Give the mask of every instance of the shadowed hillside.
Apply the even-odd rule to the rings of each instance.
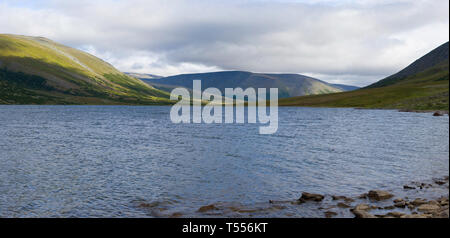
[[[411,64],[399,72],[386,78],[379,81],[367,87],[368,88],[373,88],[387,86],[395,84],[405,80],[410,80],[414,78],[411,76],[427,70],[444,63],[448,64],[449,56],[449,42],[447,42],[415,61]]]
[[[429,53],[401,71],[366,88],[348,92],[326,95],[298,97],[289,98],[280,100],[280,105],[289,106],[339,107],[381,108],[413,110],[449,110],[449,74],[448,43],[447,42]]]
[[[213,87],[217,88],[223,92],[225,88],[235,88],[240,87],[244,89],[252,87],[253,88],[279,88],[279,98],[304,95],[321,94],[325,94],[346,91],[352,86],[341,85],[341,86],[329,84],[325,82],[307,76],[296,74],[266,74],[241,71],[224,71],[220,72],[216,72],[195,74],[185,74],[162,78],[139,78],[151,85],[162,90],[169,91],[175,87],[183,87],[192,89],[192,80],[202,80],[202,88],[205,89],[209,87]]]

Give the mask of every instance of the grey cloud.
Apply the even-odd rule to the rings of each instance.
[[[316,75],[321,75],[328,80],[363,85],[395,72],[448,39],[449,16],[448,1],[421,0],[417,1],[328,1],[232,1],[204,1],[200,0],[178,1],[145,1],[141,0],[121,1],[106,0],[96,1],[45,1],[44,7],[33,9],[22,6],[13,6],[7,2],[0,5],[0,28],[12,33],[42,35],[78,48],[88,45],[94,49],[90,51],[125,71],[136,70],[166,75],[215,69],[236,70],[246,70],[260,72],[286,72],[295,73],[310,72]]]

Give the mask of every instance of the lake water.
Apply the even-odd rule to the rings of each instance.
[[[209,216],[285,216],[303,217],[318,216],[317,210],[307,207],[269,207],[268,200],[296,200],[303,191],[325,194],[356,196],[371,189],[397,190],[407,183],[449,175],[449,116],[435,117],[428,113],[409,113],[386,110],[328,109],[320,108],[279,108],[279,131],[272,135],[258,135],[259,124],[172,124],[169,117],[170,107],[118,106],[0,106],[0,217],[163,217],[175,214],[190,217],[208,216],[196,211],[199,207],[213,203],[240,208],[218,213]],[[437,190],[426,196],[441,196],[443,191]]]

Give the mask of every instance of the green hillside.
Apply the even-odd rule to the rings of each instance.
[[[326,107],[345,107],[368,108],[405,109],[406,110],[449,110],[449,70],[448,47],[448,42],[447,42],[407,67],[398,73],[365,88],[349,92],[324,95],[296,97],[284,99],[280,100],[279,104],[283,106],[303,106]]]
[[[122,73],[109,64],[96,57],[84,52],[54,42],[45,38],[0,34],[0,104],[165,104],[170,103],[168,93],[156,89],[137,79]]]

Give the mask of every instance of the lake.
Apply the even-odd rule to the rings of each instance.
[[[259,124],[173,124],[169,116],[170,106],[0,106],[0,217],[160,217],[175,216],[200,217],[204,216],[309,217],[319,216],[320,211],[309,206],[288,205],[276,208],[267,204],[269,200],[285,201],[298,199],[302,192],[356,196],[371,189],[380,189],[408,193],[400,190],[404,184],[449,175],[449,116],[434,117],[429,113],[410,113],[391,110],[371,110],[279,107],[279,127],[277,133],[270,135],[258,134]],[[217,204],[231,209],[210,214],[204,214],[197,211],[201,206]],[[425,196],[449,195],[447,191],[435,189]]]

